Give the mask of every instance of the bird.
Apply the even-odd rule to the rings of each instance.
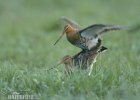
[[[67,41],[68,40],[72,45],[75,45],[77,47],[82,48],[80,49],[87,51],[85,50],[90,50],[94,48],[98,43],[98,40],[101,39],[101,35],[104,33],[108,32],[109,31],[116,30],[120,30],[127,29],[127,27],[126,26],[114,25],[97,24],[91,25],[83,29],[81,29],[79,25],[77,23],[66,17],[63,17],[60,19],[64,20],[67,24],[65,26],[63,31],[61,35],[54,44],[55,46],[62,37],[66,32]]]
[[[76,66],[81,69],[86,69],[90,68],[91,64],[96,62],[96,58],[98,54],[107,50],[107,48],[103,46],[102,45],[102,41],[99,39],[97,44],[94,49],[92,49],[87,51],[83,50],[78,53],[77,54],[73,56],[67,55],[62,58],[58,63],[56,66],[61,65],[59,64],[64,64],[65,68],[65,73],[70,74],[72,73],[72,70],[71,70],[73,66]]]

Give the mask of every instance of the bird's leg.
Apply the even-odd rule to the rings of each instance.
[[[95,58],[92,62],[90,66],[90,69],[88,74],[90,77],[93,67],[93,65],[96,61],[96,56]]]
[[[72,69],[71,71],[72,66],[70,65],[65,65],[65,74],[67,75],[71,75],[72,73]]]
[[[93,67],[93,66],[94,60],[90,66],[90,69],[88,74],[90,77]]]

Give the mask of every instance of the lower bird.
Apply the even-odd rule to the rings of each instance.
[[[76,66],[81,69],[85,69],[90,68],[91,64],[96,62],[96,58],[98,54],[106,50],[107,50],[107,48],[101,45],[101,41],[99,38],[98,43],[95,48],[88,51],[83,50],[77,54],[72,57],[69,55],[64,56],[61,60],[56,66],[61,65],[59,64],[64,64],[65,66],[65,72],[69,74],[72,73],[71,68],[74,66]]]

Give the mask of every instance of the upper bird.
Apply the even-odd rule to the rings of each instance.
[[[81,29],[79,25],[77,23],[66,17],[62,17],[61,19],[65,21],[67,23],[66,26],[65,26],[62,34],[55,43],[54,45],[60,40],[65,33],[66,33],[67,40],[72,44],[82,49],[83,50],[90,50],[92,49],[97,45],[98,41],[101,37],[100,37],[103,33],[113,30],[120,30],[128,28],[124,26],[115,25],[111,25],[95,24],[90,26],[83,29]]]

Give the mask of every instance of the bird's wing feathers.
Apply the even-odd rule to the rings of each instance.
[[[60,20],[62,20],[69,24],[73,27],[79,30],[80,30],[80,26],[74,21],[64,16],[60,18],[62,19]]]
[[[84,37],[90,38],[99,36],[100,35],[105,32],[107,32],[113,30],[121,30],[126,28],[127,27],[116,25],[108,25],[98,24],[94,24],[96,25],[92,25],[84,29],[79,31],[79,34]]]

